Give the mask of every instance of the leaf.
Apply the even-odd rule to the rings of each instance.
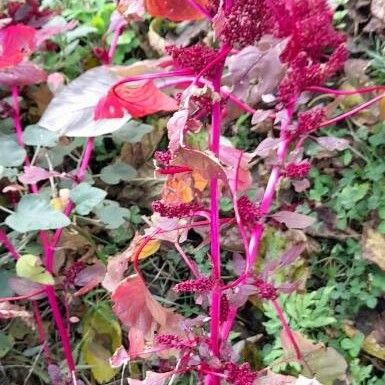
[[[320,145],[330,151],[335,151],[333,150],[342,151],[350,147],[349,141],[346,139],[327,136],[329,137],[317,137],[316,140]]]
[[[0,358],[2,358],[6,356],[12,348],[14,344],[14,343],[10,336],[9,336],[2,331],[0,331]]]
[[[23,133],[23,136],[25,144],[33,146],[53,147],[58,144],[59,136],[56,132],[50,131],[42,127],[37,124],[33,125],[30,125],[26,127]]]
[[[280,374],[275,373],[268,369],[265,375],[262,376],[258,378],[258,385],[294,385],[295,378],[292,376],[288,376]]]
[[[106,304],[102,304],[90,310],[86,315],[83,325],[83,343],[81,349],[84,362],[91,367],[91,372],[98,383],[104,383],[109,381],[115,376],[116,371],[109,363],[109,359],[116,350],[122,344],[122,335],[120,327],[111,310]]]
[[[113,133],[112,136],[113,140],[118,144],[121,144],[125,142],[132,143],[138,143],[142,140],[143,136],[153,131],[154,127],[150,125],[142,123],[138,121],[131,120],[118,130]]]
[[[120,77],[106,67],[96,67],[86,72],[73,81],[68,85],[63,87],[55,96],[47,108],[38,124],[48,130],[56,132],[60,135],[64,135],[72,137],[90,137],[97,136],[113,132],[120,128],[129,120],[128,116],[117,119],[100,120],[94,121],[94,109],[98,102],[120,78]]]
[[[257,147],[255,151],[254,150],[253,155],[259,156],[264,158],[268,156],[269,155],[271,151],[275,150],[278,146],[281,140],[280,139],[270,138],[265,138]]]
[[[46,170],[40,167],[34,166],[25,166],[24,169],[24,173],[20,174],[18,178],[21,183],[26,184],[35,184],[43,180],[45,180],[55,176],[59,176],[60,174],[56,172]]]
[[[93,187],[89,184],[84,182],[77,186],[70,192],[70,196],[71,200],[75,203],[76,207],[75,206],[75,211],[81,215],[88,215],[92,210],[95,207],[103,201],[107,194],[106,192],[98,188]]]
[[[326,347],[321,343],[315,343],[299,332],[293,331],[294,336],[306,363],[303,367],[302,375],[309,377],[316,377],[323,385],[331,385],[346,374],[347,368],[347,364],[342,355],[337,352],[333,347]],[[284,350],[285,358],[288,362],[296,361],[296,357],[293,346],[288,337],[283,331],[281,337],[282,346]],[[310,381],[309,385],[313,385]],[[316,382],[314,385],[318,385]]]
[[[127,378],[128,384],[131,385],[164,385],[165,382],[171,377],[174,372],[173,371],[161,373],[151,372],[153,371],[146,371],[146,376],[144,380],[136,380],[138,379]]]
[[[42,69],[32,62],[28,61],[21,63],[14,67],[11,67],[0,70],[0,85],[9,87],[14,86],[23,86],[36,84],[44,82],[46,80],[47,76],[46,72]]]
[[[128,114],[134,118],[138,118],[153,114],[162,111],[174,111],[178,109],[178,103],[172,98],[160,91],[155,85],[153,81],[145,81],[127,85],[122,85],[116,88],[115,92],[111,89],[106,96],[99,101],[95,109],[95,120],[101,119],[122,118]]]
[[[105,224],[107,229],[116,229],[122,225],[127,221],[131,214],[129,209],[121,207],[118,202],[108,200],[104,200],[101,205],[98,206],[93,210],[100,220]]]
[[[9,167],[16,167],[22,165],[26,156],[26,151],[18,145],[16,141],[13,136],[0,136],[0,166]]]
[[[84,295],[100,284],[105,276],[106,272],[106,266],[101,262],[98,261],[93,264],[86,267],[76,274],[73,285],[83,287],[78,291],[73,295],[78,296]]]
[[[100,177],[102,180],[104,182],[111,185],[115,185],[122,181],[128,181],[133,178],[137,176],[137,171],[131,166],[123,162],[118,160],[118,161],[111,165],[104,167],[101,171]]]
[[[124,347],[125,346],[120,346],[114,353],[112,357],[110,359],[110,365],[114,368],[120,368],[120,367],[125,365],[129,362],[130,358],[128,353]]]
[[[17,295],[22,296],[32,296],[28,298],[31,300],[38,300],[46,297],[46,293],[44,291],[44,285],[22,278],[15,277],[11,277],[8,281],[9,286]],[[39,294],[31,295],[38,292],[40,292]]]
[[[3,269],[1,270],[0,271],[0,298],[9,297],[13,295],[13,290],[10,288],[8,280],[12,277],[12,275],[8,270]]]
[[[187,0],[145,0],[145,4],[146,10],[151,16],[162,17],[167,18],[173,21],[196,20],[201,19],[205,16],[203,14],[191,6]],[[209,0],[195,0],[204,7],[207,7],[209,4]]]
[[[233,87],[232,93],[251,104],[255,104],[260,101],[263,95],[272,93],[282,79],[284,72],[284,66],[279,57],[287,45],[287,40],[280,40],[270,36],[265,36],[260,41],[257,46],[248,46],[228,59],[229,73],[228,80]]]
[[[354,183],[353,185],[348,185],[341,190],[337,198],[338,203],[344,207],[344,208],[349,209],[353,208],[357,202],[364,198],[368,192],[370,187],[370,183]]]
[[[70,219],[62,213],[53,209],[45,198],[39,195],[30,194],[22,197],[17,207],[15,212],[6,218],[5,223],[14,230],[23,233],[30,231],[45,230],[56,229],[65,227],[70,224]]]
[[[278,221],[278,222],[283,223],[289,228],[294,229],[303,229],[310,226],[315,223],[315,218],[302,214],[294,212],[288,211],[280,211],[272,215],[272,219],[273,218]]]
[[[374,263],[384,271],[385,271],[385,257],[384,253],[385,247],[385,236],[369,228],[365,228],[362,240],[363,248],[362,254],[363,258],[368,260]]]
[[[21,256],[16,263],[16,273],[19,277],[29,279],[27,280],[45,285],[54,285],[54,280],[51,274],[45,270],[43,266],[40,258],[34,255],[30,254],[26,254]]]

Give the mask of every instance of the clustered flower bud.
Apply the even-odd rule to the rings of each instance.
[[[232,6],[227,10],[225,10],[225,19],[223,29],[221,33],[221,37],[224,42],[230,45],[238,48],[242,48],[253,44],[263,36],[263,35],[272,31],[273,21],[267,5],[264,0],[254,1],[256,0],[234,0]]]
[[[311,168],[311,164],[309,161],[305,160],[304,161],[297,163],[289,163],[285,168],[284,173],[288,178],[295,179],[301,179],[305,178],[308,174]]]
[[[261,219],[262,215],[259,205],[255,203],[251,202],[247,196],[243,196],[238,199],[238,209],[239,213],[242,223],[246,226],[252,226],[254,225]]]
[[[162,202],[161,200],[157,200],[152,203],[152,207],[154,212],[158,212],[162,217],[173,218],[180,218],[187,217],[192,215],[201,208],[199,204],[195,202],[189,203],[177,203],[175,204]]]
[[[74,263],[65,271],[65,279],[64,281],[66,285],[72,285],[74,282],[78,273],[86,267],[86,265],[85,263],[81,261],[78,261]]]
[[[162,165],[169,165],[170,162],[172,158],[172,155],[170,151],[168,150],[166,151],[157,151],[154,153],[154,157],[157,162],[158,163]]]
[[[166,51],[172,58],[177,67],[185,69],[190,69],[196,74],[200,73],[205,67],[215,59],[217,55],[217,51],[207,46],[200,43],[194,45],[189,47],[182,47],[170,46],[166,47]],[[206,75],[210,75],[213,71],[211,68]]]
[[[227,382],[234,385],[252,385],[256,379],[258,375],[257,373],[252,371],[250,367],[249,363],[244,363],[239,366],[233,363],[225,363],[225,369],[227,373]]]
[[[213,279],[204,277],[205,278],[203,278],[188,280],[181,282],[174,286],[173,290],[180,293],[185,292],[191,292],[201,294],[206,293],[212,290],[215,284],[215,282]]]
[[[325,118],[326,112],[324,108],[315,108],[305,112],[299,113],[298,118],[298,124],[296,130],[296,134],[301,135],[306,135],[318,129]]]
[[[163,334],[155,337],[155,341],[158,345],[162,345],[169,348],[181,349],[188,348],[192,348],[196,346],[196,340],[192,341],[185,340],[179,336],[170,334]]]
[[[270,283],[259,278],[257,278],[254,283],[256,287],[258,295],[263,299],[268,300],[274,300],[278,297],[278,293],[276,288]]]

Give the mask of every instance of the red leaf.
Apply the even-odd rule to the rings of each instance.
[[[20,24],[19,24],[6,27],[0,30],[0,69],[16,65],[22,62],[26,58],[35,50],[36,46],[35,37],[36,39],[36,31],[34,28]]]
[[[196,20],[201,19],[205,16],[189,4],[188,0],[145,0],[145,4],[147,12],[152,16],[162,17],[167,18],[173,21]],[[197,0],[195,1],[204,7],[208,6],[208,0]]]
[[[24,184],[34,184],[39,182],[43,180],[49,179],[51,177],[55,177],[60,175],[60,174],[54,171],[49,171],[37,166],[28,166],[24,167],[24,173],[22,173],[19,177],[19,181]]]
[[[126,113],[130,114],[133,118],[138,118],[162,111],[174,111],[178,109],[178,103],[172,98],[161,92],[152,81],[148,81],[129,86],[123,85],[115,89],[116,95],[111,88],[107,96],[101,99],[95,109],[95,120],[113,118],[122,118]]]

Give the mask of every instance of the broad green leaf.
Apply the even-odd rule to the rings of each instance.
[[[81,350],[84,362],[91,367],[92,374],[98,383],[104,383],[109,381],[116,375],[116,369],[112,368],[109,362],[110,358],[116,350],[122,343],[122,335],[120,326],[113,314],[111,309],[104,303],[89,311],[85,318],[83,325],[83,342]]]
[[[338,198],[337,198],[339,202],[344,208],[349,209],[353,208],[357,202],[364,198],[368,191],[370,187],[369,183],[360,183],[362,184],[354,183],[356,184],[349,185],[343,188],[339,194]]]
[[[11,288],[9,287],[8,280],[13,276],[9,271],[5,270],[0,270],[0,298],[5,297],[9,297],[13,295],[13,292]]]
[[[111,165],[104,167],[101,171],[100,178],[106,183],[112,185],[118,184],[121,181],[127,181],[135,177],[137,174],[136,170],[131,166],[127,164],[120,161],[117,162]]]
[[[110,200],[105,200],[102,204],[95,208],[94,212],[105,225],[106,225],[107,229],[115,229],[122,225],[126,222],[125,218],[129,218],[131,214],[129,209],[121,207],[118,203]]]
[[[0,358],[1,358],[5,357],[12,348],[14,344],[14,343],[11,337],[10,337],[2,331],[0,331]]]
[[[153,131],[154,127],[150,125],[142,123],[137,121],[131,120],[118,130],[112,133],[112,137],[114,141],[118,144],[125,142],[133,143],[137,143],[142,140],[143,136]]]
[[[5,223],[14,230],[23,233],[30,231],[43,230],[47,230],[61,228],[68,226],[70,223],[70,219],[62,213],[52,208],[48,200],[39,195],[30,194],[22,197],[14,213],[10,215],[6,218]]]
[[[20,147],[13,136],[0,136],[0,166],[9,167],[16,167],[22,165],[26,156],[26,151]]]
[[[70,196],[71,200],[75,203],[76,207],[75,208],[76,212],[82,215],[88,215],[92,210],[92,209],[103,201],[107,194],[106,192],[98,188],[93,187],[87,183],[81,183],[71,191]]]
[[[57,133],[48,130],[36,124],[37,125],[30,125],[25,128],[24,134],[24,138],[25,144],[29,145],[34,146],[55,147],[58,143],[59,137]]]
[[[27,279],[31,281],[46,285],[54,285],[54,280],[51,274],[45,270],[43,266],[40,258],[31,254],[27,254],[22,256],[17,260],[16,265],[16,273],[19,277]]]

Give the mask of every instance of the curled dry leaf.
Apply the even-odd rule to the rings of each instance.
[[[385,245],[385,236],[381,234],[370,228],[365,228],[362,240],[363,250],[363,258],[368,260],[374,263],[384,271],[385,271],[385,257],[384,253]]]
[[[18,317],[25,319],[28,319],[33,317],[32,313],[26,310],[22,307],[21,306],[12,304],[8,302],[4,302],[0,303],[0,319],[10,319]]]

